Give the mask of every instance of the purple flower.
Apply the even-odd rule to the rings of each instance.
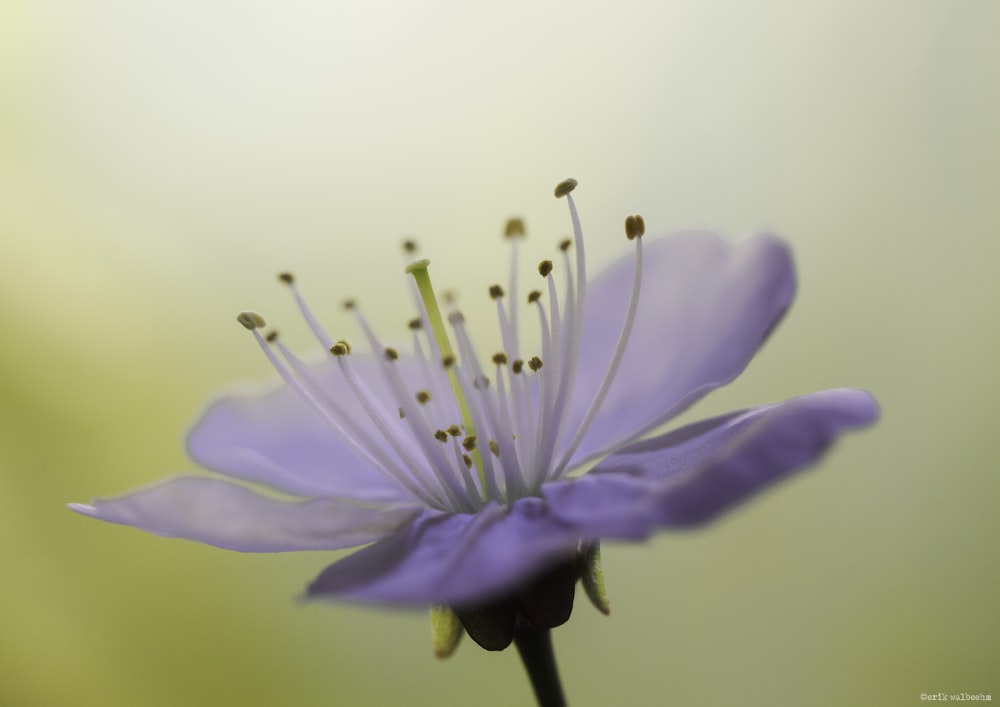
[[[635,251],[595,278],[588,278],[581,230],[568,179],[555,192],[568,200],[575,239],[562,242],[556,262],[540,263],[538,289],[521,296],[515,263],[523,227],[518,219],[507,224],[513,261],[507,287],[491,286],[504,351],[485,356],[473,348],[463,317],[453,306],[442,314],[432,289],[426,260],[410,265],[417,316],[411,324],[412,345],[406,353],[381,343],[356,305],[348,304],[370,349],[366,355],[331,337],[319,326],[290,275],[283,275],[316,337],[331,354],[319,365],[305,365],[273,334],[262,333],[263,317],[247,311],[239,317],[287,384],[257,397],[229,397],[214,403],[189,433],[188,450],[193,460],[226,477],[179,476],[119,497],[70,508],[95,518],[244,552],[340,549],[369,544],[326,568],[307,589],[307,596],[392,604],[481,607],[510,596],[521,596],[519,612],[532,610],[528,596],[541,578],[563,572],[570,594],[578,577],[598,595],[594,550],[599,539],[643,540],[659,529],[698,527],[816,460],[841,433],[872,424],[879,410],[869,393],[848,389],[830,390],[751,408],[648,436],[705,394],[737,377],[784,314],[796,289],[788,246],[772,235],[758,235],[734,246],[709,233],[691,232],[644,243],[642,218],[628,217],[625,231]],[[260,494],[239,482],[262,483],[297,500]],[[522,339],[524,319],[535,320],[540,336]]]

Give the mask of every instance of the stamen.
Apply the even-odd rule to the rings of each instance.
[[[544,277],[548,276],[553,270],[553,264],[551,260],[544,260],[539,263],[538,267],[538,271],[541,276]]]
[[[447,433],[443,430],[435,430],[434,435],[435,439],[442,443],[447,442],[448,438]]]
[[[534,290],[529,293],[527,300],[529,304],[538,302],[543,294],[538,290]]]
[[[297,306],[317,340],[318,340],[325,350],[329,349],[333,342],[315,317],[298,288],[295,279],[291,273],[285,272],[278,275],[278,279],[289,287]]]
[[[489,294],[492,299],[498,299],[503,297],[505,293],[503,289],[500,285],[494,285],[490,286],[489,290]]]
[[[405,239],[402,243],[402,249],[405,255],[411,256],[415,254],[418,250],[418,245],[416,241],[412,239]]]
[[[642,238],[645,228],[642,218],[631,216],[626,221],[626,234],[636,245],[633,284],[625,317],[611,360],[597,391],[575,434],[564,452],[551,478],[558,478],[564,471],[593,421],[600,406],[608,392],[614,380],[625,352],[632,327],[634,323],[640,295],[642,276]]]
[[[534,373],[541,369],[543,365],[542,361],[537,355],[528,360],[528,366]]]
[[[514,374],[519,374],[523,371],[524,361],[520,359],[515,359],[511,365],[511,369]]]
[[[430,494],[418,484],[401,468],[381,452],[381,446],[375,445],[363,431],[356,427],[347,432],[340,422],[344,417],[339,409],[328,399],[322,402],[312,391],[318,391],[322,396],[322,389],[312,381],[306,367],[293,356],[278,342],[279,349],[297,372],[304,375],[311,387],[306,387],[278,357],[258,330],[264,321],[262,316],[253,312],[243,312],[238,318],[241,324],[251,330],[258,344],[273,367],[285,383],[313,408],[341,441],[354,453],[410,492],[417,498],[431,506],[443,509],[448,507],[441,498]]]
[[[390,361],[398,360],[399,356],[398,352],[395,348],[387,347],[384,351],[385,356],[387,360],[392,360]]]
[[[511,325],[513,350],[519,350],[519,337],[520,333],[519,320],[518,291],[518,266],[519,242],[523,239],[525,232],[524,221],[519,218],[510,218],[507,223],[505,229],[505,237],[510,244],[509,276],[508,282],[511,299],[509,306],[509,317]]]
[[[414,395],[417,402],[423,405],[427,403],[431,398],[431,396],[429,392],[425,390],[420,390]]]

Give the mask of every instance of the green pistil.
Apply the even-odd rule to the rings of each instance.
[[[443,361],[455,361],[456,357],[452,348],[430,279],[428,269],[430,260],[422,259],[408,265],[405,271],[413,276],[421,299],[426,309],[432,333],[440,351]],[[476,433],[470,410],[453,365],[447,365],[446,369],[452,392],[458,408],[466,435],[474,437]],[[473,459],[480,480],[484,498],[486,498],[486,483],[485,472],[479,450],[472,450]]]

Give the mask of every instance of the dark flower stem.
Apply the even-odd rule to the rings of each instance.
[[[538,630],[519,620],[515,630],[514,641],[531,682],[539,707],[567,707],[559,677],[550,632],[549,630]]]

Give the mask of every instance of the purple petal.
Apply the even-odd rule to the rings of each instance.
[[[335,550],[372,542],[388,535],[413,518],[419,511],[418,507],[396,506],[370,509],[341,499],[320,499],[297,502],[285,502],[264,497],[242,486],[218,479],[184,476],[172,478],[113,499],[95,500],[91,505],[70,504],[71,510],[109,522],[133,526],[162,536],[189,539],[227,549],[245,552],[277,552],[303,550]]]
[[[634,439],[668,420],[711,390],[730,381],[741,372],[788,307],[795,292],[794,268],[786,245],[772,235],[758,235],[734,246],[709,233],[686,233],[647,242],[644,247],[644,275],[636,320],[621,368],[591,428],[574,457],[576,463]],[[586,315],[580,361],[570,417],[570,430],[581,420],[607,368],[626,311],[633,274],[633,258],[629,257],[617,263],[592,282],[585,305]]]
[[[578,526],[586,537],[646,538],[656,527],[688,527],[705,523],[770,485],[817,460],[841,433],[871,424],[878,416],[878,405],[867,392],[846,389],[824,391],[707,420],[664,435],[635,443],[617,452],[582,477],[543,486],[543,494],[553,515]]]
[[[480,603],[513,588],[570,556],[577,546],[579,536],[575,530],[548,516],[541,498],[523,498],[506,508],[491,503],[474,515],[445,515],[428,513],[395,535],[357,552],[325,569],[306,591],[309,598],[334,597],[368,602],[416,605],[438,604],[457,605]]]
[[[294,495],[347,497],[369,502],[405,502],[413,500],[403,488],[358,457],[338,439],[330,427],[316,411],[290,388],[283,387],[255,396],[223,398],[210,406],[188,434],[187,451],[194,461],[212,470],[240,478],[262,483]],[[326,362],[312,369],[327,391],[345,407],[357,409],[353,396],[336,367]],[[358,356],[353,364],[372,384],[372,394],[394,411],[398,408],[387,390],[380,386],[373,359]],[[378,433],[360,410],[355,418],[374,438],[379,439]],[[407,443],[409,435],[400,435],[401,443]]]

